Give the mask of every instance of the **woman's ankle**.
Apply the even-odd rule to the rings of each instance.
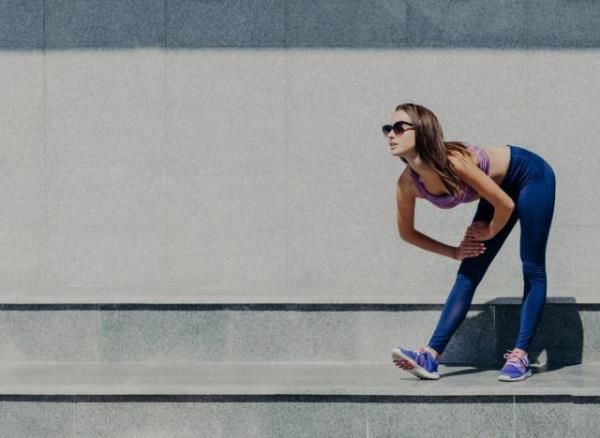
[[[437,352],[437,351],[432,348],[428,346],[427,347],[424,347],[433,354],[436,360],[440,360],[439,359],[441,356],[441,354]]]

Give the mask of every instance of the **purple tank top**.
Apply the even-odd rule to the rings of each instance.
[[[434,195],[427,191],[423,183],[419,179],[418,174],[410,168],[411,175],[416,187],[423,197],[431,202],[438,207],[446,209],[455,207],[457,205],[464,202],[469,202],[479,196],[477,192],[472,187],[465,183],[463,190],[463,194],[457,197],[447,194],[438,196]],[[466,144],[468,149],[476,152],[479,158],[479,166],[484,173],[489,174],[489,158],[484,149],[476,145]]]

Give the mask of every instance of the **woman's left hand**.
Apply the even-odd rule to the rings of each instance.
[[[493,238],[495,234],[491,228],[491,224],[487,222],[483,221],[475,221],[468,227],[465,233],[465,238],[469,238],[474,240],[483,241]]]

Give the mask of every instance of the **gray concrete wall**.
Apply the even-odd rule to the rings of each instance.
[[[600,54],[600,4],[593,1],[374,1],[252,1],[132,0],[114,1],[0,0],[0,205],[0,287],[7,290],[13,285],[123,285],[187,283],[202,286],[318,286],[347,285],[451,287],[459,263],[401,242],[396,229],[395,183],[405,164],[390,154],[380,130],[398,104],[407,100],[423,104],[438,114],[447,140],[461,140],[485,146],[512,144],[524,146],[543,156],[554,167],[557,177],[556,209],[548,249],[549,296],[553,285],[594,286],[600,279],[597,263],[600,257],[600,202],[593,188],[600,153],[598,145]],[[442,211],[420,200],[416,213],[417,229],[448,244],[457,246],[473,215],[476,203]],[[479,286],[522,288],[518,225]]]

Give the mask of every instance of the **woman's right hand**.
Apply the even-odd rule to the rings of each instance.
[[[460,247],[455,247],[454,258],[458,260],[462,260],[466,258],[473,257],[477,257],[485,251],[485,244],[480,241],[471,239],[473,238],[464,237],[459,246]]]

